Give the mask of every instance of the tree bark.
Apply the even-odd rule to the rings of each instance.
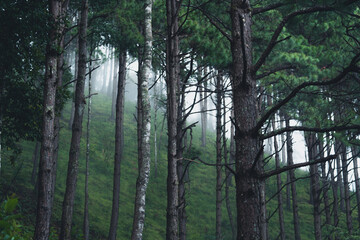
[[[311,184],[310,188],[312,193],[313,198],[312,199],[313,208],[314,224],[314,229],[315,239],[320,240],[321,240],[321,221],[320,204],[319,183],[318,166],[319,165],[315,164],[310,166],[310,172]],[[318,147],[317,141],[315,133],[309,133],[305,138],[308,150],[308,152],[309,162],[314,161],[315,161],[318,155],[317,147]]]
[[[278,202],[279,224],[280,232],[280,238],[281,240],[285,240],[285,231],[284,220],[283,205],[282,194],[281,190],[282,186],[281,174],[278,174],[276,178],[277,182],[277,186],[278,196],[277,194]],[[280,160],[278,144],[276,136],[273,137],[274,144],[273,144],[275,152],[275,161],[276,169],[280,169]],[[272,119],[272,129],[274,130],[276,129],[275,118],[275,114]],[[268,103],[271,107],[272,103],[272,99],[271,97],[267,98],[269,99]]]
[[[222,217],[221,213],[222,203],[222,168],[221,164],[222,160],[222,148],[221,143],[222,125],[221,121],[222,111],[221,112],[222,106],[222,95],[223,90],[222,77],[219,71],[216,78],[216,88],[215,93],[216,91],[216,165],[217,163],[216,170],[216,230],[215,234],[216,240],[221,240],[221,225]]]
[[[330,226],[331,224],[331,216],[329,200],[328,192],[329,190],[329,183],[328,176],[326,168],[326,164],[325,162],[321,164],[322,178],[321,176],[322,183],[322,187],[324,203],[325,219],[325,223]],[[320,149],[319,155],[320,159],[325,157],[324,156],[325,149],[324,146],[324,138],[322,134],[320,135],[319,133],[319,151]]]
[[[113,120],[115,120],[116,114],[116,108],[117,84],[118,75],[119,65],[119,58],[115,56],[114,71],[114,75],[113,73],[114,78],[113,79],[112,96],[112,102],[111,115],[110,119]]]
[[[345,209],[345,203],[344,198],[345,200],[344,191],[344,185],[342,175],[341,159],[340,155],[341,143],[337,140],[335,140],[335,154],[337,154],[336,162],[337,174],[337,186],[339,186],[340,190],[340,208],[343,212]]]
[[[119,65],[117,98],[116,103],[116,109],[115,132],[115,144],[114,167],[113,190],[112,208],[109,235],[108,240],[116,240],[116,234],[118,223],[119,210],[120,190],[120,183],[121,163],[123,155],[124,137],[124,105],[125,97],[126,61],[126,52],[122,49],[119,55]]]
[[[299,240],[301,239],[300,234],[300,227],[298,211],[297,194],[295,181],[296,181],[295,175],[295,171],[293,169],[288,171],[291,184],[292,203],[293,217],[294,232],[295,236],[294,235],[295,240]],[[294,164],[293,161],[292,137],[290,132],[287,132],[286,140],[287,160],[287,165],[290,166]],[[286,127],[290,127],[290,117],[285,114],[285,123]]]
[[[167,101],[168,127],[168,166],[167,189],[167,214],[166,237],[167,240],[174,240],[178,239],[178,207],[179,203],[178,198],[178,185],[179,181],[177,171],[177,161],[176,157],[177,151],[177,122],[178,118],[177,99],[179,76],[180,71],[179,50],[178,23],[178,15],[180,4],[177,0],[166,0],[167,18],[166,62],[166,72],[167,93],[168,97]]]
[[[257,99],[256,82],[251,73],[252,59],[251,20],[250,1],[232,0],[230,10],[232,29],[231,28],[232,36],[231,46],[232,58],[232,85],[234,109],[234,118],[236,131],[235,135],[236,149],[235,153],[236,173],[236,191],[237,213],[237,239],[261,239],[260,227],[261,223],[261,192],[260,188],[263,180],[257,178],[255,173],[262,172],[261,166],[259,160],[261,153],[259,136],[259,132],[253,132],[256,125],[257,111]]]
[[[145,44],[143,53],[142,64],[140,64],[138,83],[138,176],[136,184],[136,192],[134,212],[133,226],[131,240],[143,240],[143,232],[145,220],[146,192],[149,180],[150,172],[150,138],[151,116],[150,102],[148,88],[151,73],[152,61],[152,29],[151,24],[152,20],[151,16],[152,12],[152,0],[146,0],[144,4],[145,17],[144,22],[144,34]]]
[[[43,101],[42,130],[42,137],[40,158],[38,176],[38,191],[36,219],[34,235],[34,239],[41,240],[45,240],[49,238],[50,228],[50,221],[52,209],[54,174],[54,163],[53,159],[54,147],[54,140],[55,132],[54,128],[55,122],[55,113],[57,82],[58,58],[59,57],[58,48],[60,45],[63,31],[61,22],[62,1],[50,0],[49,3],[49,11],[50,13],[52,26],[49,31],[49,38],[46,49],[45,70],[44,90]],[[66,5],[67,1],[64,2]]]
[[[232,231],[232,238],[230,239],[236,239],[236,226],[235,226],[231,208],[230,200],[229,195],[229,187],[231,183],[231,174],[232,174],[228,168],[225,168],[225,173],[226,177],[225,182],[225,202],[229,219],[230,226]],[[223,129],[222,134],[224,157],[224,161],[226,165],[229,163],[228,158],[228,152],[226,134],[226,106],[225,91],[223,91],[222,96],[224,113],[223,116]]]
[[[89,209],[88,204],[89,200],[88,185],[89,172],[90,150],[90,127],[91,119],[92,87],[92,57],[92,53],[93,49],[90,49],[90,53],[89,57],[90,59],[89,64],[88,91],[88,95],[89,101],[88,99],[87,118],[87,123],[86,144],[86,163],[85,174],[84,205],[84,214],[83,229],[84,239],[87,240],[89,239]]]
[[[87,0],[83,0],[82,2],[80,23],[79,30],[79,58],[78,75],[75,94],[75,110],[74,119],[72,127],[72,136],[70,146],[68,167],[66,185],[66,189],[63,204],[62,217],[60,235],[60,239],[71,239],[71,230],[73,210],[76,188],[78,171],[80,147],[80,143],[82,132],[82,124],[85,100],[84,91],[86,72],[87,50],[87,45],[86,34],[87,28],[88,6]]]
[[[200,99],[202,99],[201,103],[200,101],[201,115],[201,121],[202,135],[201,140],[202,138],[202,146],[205,147],[206,145],[206,141],[207,123],[207,82],[207,78],[204,78],[200,84]],[[207,69],[205,65],[203,69],[204,77],[207,75]]]

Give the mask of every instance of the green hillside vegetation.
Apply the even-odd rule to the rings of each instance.
[[[114,122],[109,120],[111,105],[111,100],[105,96],[99,95],[93,98],[90,147],[90,169],[89,188],[90,230],[92,239],[106,239],[108,231],[111,212],[113,172],[114,128]],[[188,218],[187,232],[189,240],[206,239],[215,239],[215,192],[216,176],[214,167],[210,167],[194,161],[189,164],[190,176],[187,185],[187,205],[186,209]],[[12,165],[10,151],[5,150],[3,154],[3,165],[1,171],[1,186],[2,200],[15,193],[19,201],[16,213],[21,215],[17,220],[24,239],[32,233],[35,220],[36,201],[34,187],[30,182],[32,169],[32,159],[35,143],[31,142],[21,142],[22,153],[14,159]],[[137,170],[137,144],[135,115],[136,111],[135,103],[127,102],[125,109],[125,136],[124,156],[121,167],[121,192],[120,215],[118,231],[118,239],[130,239],[131,233]],[[154,160],[152,156],[152,172],[147,193],[147,200],[144,239],[165,239],[166,213],[166,181],[167,175],[166,136],[166,129],[159,128],[159,132],[161,145],[158,154],[158,177],[154,176]],[[56,187],[52,223],[53,228],[51,239],[57,239],[57,232],[60,225],[62,203],[65,186],[69,145],[71,137],[71,131],[67,129],[70,113],[71,104],[67,104],[63,113]],[[302,239],[313,239],[313,226],[312,207],[309,202],[309,179],[304,179],[297,182],[298,197]],[[73,239],[81,239],[82,231],[85,160],[85,140],[86,130],[84,127],[82,145],[80,157],[80,166],[73,225]],[[215,133],[208,132],[207,148],[200,147],[200,127],[194,128],[191,150],[186,153],[187,159],[199,154],[201,158],[211,163],[215,163]],[[223,239],[231,239],[231,231],[224,201],[222,217]],[[293,239],[292,209],[285,209],[285,225],[287,233],[287,239]],[[278,234],[278,216],[276,212],[269,221],[269,239],[276,239]],[[276,178],[272,177],[266,181],[267,198],[271,197],[276,191]],[[268,215],[272,214],[277,208],[277,201],[274,197],[267,205]],[[230,197],[234,216],[235,214],[235,190],[233,181]],[[297,169],[296,177],[306,177],[308,173]],[[266,168],[273,168],[275,164],[271,160]],[[346,229],[345,220],[339,222],[345,225],[340,228]],[[286,182],[286,174],[283,174],[283,182]],[[159,117],[159,126],[161,126],[162,117]],[[285,205],[285,187],[283,193]],[[152,155],[154,145],[152,140]],[[341,229],[335,232],[341,234]]]

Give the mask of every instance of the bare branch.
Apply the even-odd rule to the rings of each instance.
[[[260,174],[258,177],[263,179],[268,178],[275,175],[288,171],[294,169],[307,166],[325,162],[336,158],[336,155],[329,155],[327,157],[315,160],[316,161],[306,162],[300,163],[287,166]]]
[[[332,131],[336,131],[355,130],[360,130],[360,125],[342,125],[340,126],[336,126],[324,128],[316,128],[300,126],[291,126],[287,128],[280,129],[275,131],[273,131],[260,137],[263,140],[286,132],[301,131],[309,132],[324,133]]]
[[[275,9],[286,5],[285,3],[274,3],[276,4],[272,4],[264,7],[255,8],[252,10],[252,14],[253,16],[257,14],[263,13],[268,11],[273,10]]]
[[[280,66],[270,70],[269,71],[256,76],[255,77],[256,80],[258,80],[268,76],[275,73],[279,71],[290,69],[294,69],[297,68],[293,65],[282,65],[284,66]]]

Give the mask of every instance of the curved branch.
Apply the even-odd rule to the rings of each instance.
[[[289,14],[289,15],[285,16],[276,29],[267,47],[260,57],[256,64],[253,66],[252,71],[254,75],[264,63],[266,59],[269,55],[278,42],[277,40],[279,36],[287,22],[288,22],[293,18],[297,16],[316,12],[328,11],[335,10],[333,7],[325,6],[317,6],[309,8],[300,10]]]
[[[263,179],[268,178],[275,175],[279,174],[283,172],[302,167],[316,164],[325,162],[336,158],[336,155],[328,155],[330,156],[313,161],[309,162],[305,162],[291,165],[287,166],[277,169],[271,171],[265,172],[259,175],[258,177]]]
[[[337,83],[338,83],[342,80],[343,80],[346,75],[351,72],[358,72],[360,68],[356,66],[357,62],[359,61],[360,53],[356,54],[358,55],[355,55],[351,62],[349,66],[344,69],[339,75],[332,79],[328,81],[320,82],[319,81],[313,82],[305,82],[295,87],[289,95],[279,102],[264,114],[258,122],[253,131],[256,132],[260,130],[262,126],[268,118],[278,110],[284,105],[290,101],[291,99],[295,97],[298,92],[307,87],[312,86],[322,86],[331,85]]]
[[[343,125],[339,126],[336,126],[324,128],[316,128],[300,126],[290,126],[290,127],[277,130],[271,132],[260,137],[260,139],[264,140],[269,138],[286,132],[301,131],[309,132],[324,133],[332,131],[336,131],[355,130],[360,130],[360,125]]]

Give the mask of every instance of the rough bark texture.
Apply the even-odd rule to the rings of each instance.
[[[172,0],[166,0],[167,18],[167,33],[166,56],[166,71],[167,93],[168,99],[167,97],[168,139],[168,166],[167,189],[167,215],[166,238],[168,240],[173,240],[178,239],[178,185],[179,181],[177,171],[177,161],[176,157],[177,151],[177,116],[178,112],[177,105],[177,99],[179,76],[180,71],[179,52],[178,22],[178,10],[180,6],[178,1]]]
[[[120,184],[121,162],[123,154],[124,138],[123,134],[124,130],[123,128],[124,118],[125,85],[126,69],[126,52],[122,51],[119,55],[119,65],[117,98],[116,103],[116,109],[115,132],[115,145],[114,166],[113,189],[113,193],[112,208],[109,235],[108,240],[116,240],[116,232],[118,224],[119,209],[120,191]]]
[[[261,223],[261,204],[260,200],[261,190],[261,180],[256,177],[256,173],[261,172],[259,161],[260,151],[258,132],[253,132],[256,124],[257,112],[257,102],[256,83],[254,78],[251,73],[252,60],[251,19],[250,2],[247,0],[243,1],[239,0],[232,0],[230,9],[232,29],[231,28],[232,36],[231,48],[232,56],[232,83],[234,110],[234,118],[236,131],[235,135],[236,147],[235,155],[236,171],[236,191],[237,213],[237,239],[261,239],[260,227]]]
[[[222,168],[221,164],[222,160],[222,148],[221,144],[222,144],[221,140],[222,128],[221,118],[222,114],[221,107],[222,109],[222,77],[219,71],[216,78],[216,91],[215,89],[216,95],[216,165],[217,163],[216,170],[216,230],[215,234],[216,240],[221,240],[221,225],[222,217],[221,213],[222,201]]]
[[[300,234],[300,227],[298,211],[297,194],[295,181],[296,181],[295,175],[295,171],[292,169],[293,170],[289,170],[289,176],[291,184],[292,205],[293,215],[293,223],[295,236],[294,237],[295,240],[299,240],[301,239]],[[287,132],[286,140],[287,160],[287,165],[290,166],[294,164],[293,161],[292,137],[290,132]],[[290,127],[290,119],[286,114],[285,119],[286,127]]]
[[[81,15],[79,30],[79,58],[78,75],[75,94],[75,111],[72,129],[72,136],[70,146],[68,167],[65,194],[63,203],[62,216],[60,235],[60,239],[71,239],[71,230],[73,210],[76,188],[78,171],[80,147],[80,143],[82,132],[82,124],[85,100],[84,95],[84,91],[86,72],[87,50],[87,45],[86,34],[87,28],[88,6],[87,0],[82,0]]]
[[[145,11],[144,30],[144,35],[145,43],[142,60],[143,60],[142,64],[140,65],[138,83],[138,158],[138,176],[136,184],[136,193],[134,211],[133,226],[131,240],[142,240],[143,236],[144,222],[145,222],[146,190],[148,185],[150,173],[150,138],[151,116],[150,102],[148,88],[151,73],[152,61],[152,28],[151,26],[152,0],[146,0],[144,4]]]
[[[41,149],[38,178],[38,193],[36,219],[34,237],[34,239],[41,240],[47,240],[49,237],[50,222],[52,207],[53,192],[52,187],[53,178],[54,174],[52,173],[53,169],[52,165],[53,163],[54,137],[55,111],[56,95],[57,63],[57,59],[58,55],[57,48],[59,45],[59,34],[62,30],[58,28],[58,23],[61,10],[61,1],[49,0],[49,11],[53,25],[49,31],[49,39],[46,50],[45,71],[44,91],[43,102],[42,131],[42,136]]]

